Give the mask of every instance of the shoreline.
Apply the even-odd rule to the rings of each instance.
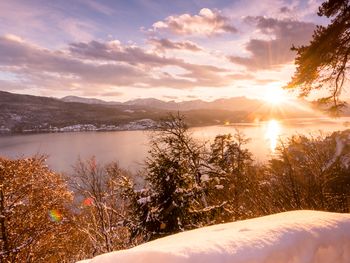
[[[90,132],[109,132],[132,131],[153,131],[152,127],[155,123],[155,121],[148,119],[143,119],[137,121],[126,124],[123,124],[118,126],[114,125],[102,125],[98,127],[93,124],[78,124],[67,126],[61,128],[55,127],[39,129],[25,129],[21,131],[12,131],[9,129],[0,129],[0,137],[23,135],[44,134],[67,133]],[[319,123],[328,124],[342,124],[346,128],[350,127],[350,116],[343,116],[345,117],[333,118],[322,117],[318,118],[311,118],[307,117],[303,118],[270,119],[262,120],[258,122],[253,121],[251,122],[218,123],[214,123],[199,125],[189,125],[189,128],[197,128],[214,126],[231,127],[246,127],[259,126],[267,123],[272,120],[276,120],[286,125],[293,125],[297,124],[303,126],[314,125],[316,120]]]

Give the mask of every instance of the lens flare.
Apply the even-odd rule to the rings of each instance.
[[[55,209],[51,209],[53,210],[49,210],[48,214],[51,221],[54,222],[58,222],[62,221],[63,217],[60,211],[59,211]]]
[[[92,206],[93,204],[93,199],[91,198],[85,198],[82,203],[84,207],[85,206]]]

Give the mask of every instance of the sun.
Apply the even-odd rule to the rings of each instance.
[[[288,98],[284,91],[280,88],[274,87],[270,87],[272,88],[268,88],[264,97],[262,98],[268,103],[274,105],[279,105],[287,101],[288,99]]]

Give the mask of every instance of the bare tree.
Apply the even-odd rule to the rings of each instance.
[[[80,230],[89,242],[91,249],[91,254],[94,255],[125,248],[129,239],[129,230],[124,226],[124,222],[126,215],[125,202],[122,196],[122,190],[119,186],[119,181],[129,174],[120,168],[117,163],[113,163],[106,166],[102,166],[96,163],[95,157],[90,159],[85,161],[79,160],[75,166],[71,184],[77,196],[78,210],[76,218]]]

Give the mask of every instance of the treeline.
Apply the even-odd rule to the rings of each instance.
[[[219,135],[210,143],[197,142],[191,135],[182,117],[172,115],[159,123],[150,137],[150,151],[143,170],[136,176],[120,168],[116,162],[103,166],[97,163],[94,159],[78,161],[73,174],[68,177],[49,171],[42,157],[14,160],[0,159],[0,227],[1,247],[0,256],[1,262],[72,262],[110,251],[128,248],[147,241],[179,232],[204,226],[261,216],[284,211],[299,209],[310,209],[339,212],[350,212],[350,131],[336,132],[329,136],[295,136],[281,142],[276,155],[264,164],[254,163],[252,155],[245,147],[248,140],[239,131],[235,134]]]

